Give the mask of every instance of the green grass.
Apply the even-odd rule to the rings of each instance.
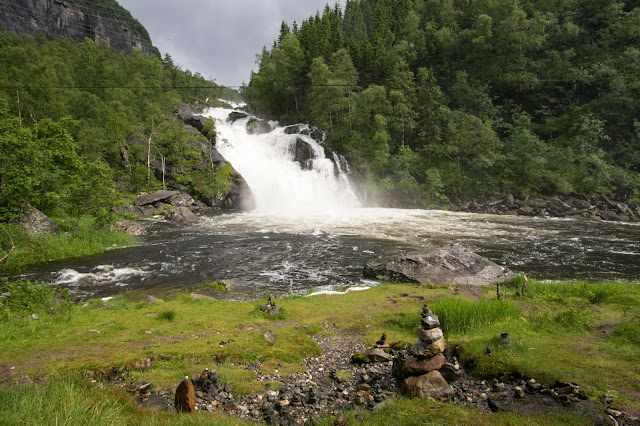
[[[0,274],[7,275],[19,273],[34,265],[67,258],[85,256],[104,252],[108,248],[130,245],[134,243],[133,237],[97,226],[92,218],[83,218],[77,230],[75,229],[75,220],[66,219],[58,221],[62,228],[67,230],[60,233],[28,234],[22,227],[11,225],[1,224],[0,228],[7,231],[13,239],[15,246],[15,250],[4,262],[0,263]],[[0,237],[0,252],[2,256],[8,252],[11,246],[3,231]]]
[[[85,306],[69,305],[65,311],[57,308],[49,288],[35,286],[16,289],[15,296],[0,303],[27,306],[21,311],[13,306],[5,321],[0,321],[0,365],[15,365],[20,374],[45,377],[74,377],[105,368],[122,367],[139,380],[149,380],[159,387],[173,387],[186,375],[192,376],[207,368],[219,370],[223,382],[233,385],[234,394],[247,395],[263,391],[267,388],[245,366],[257,360],[268,375],[275,371],[284,376],[301,371],[303,358],[321,353],[311,334],[335,335],[333,325],[371,346],[385,331],[389,341],[415,342],[422,304],[427,303],[439,317],[449,346],[460,345],[464,363],[480,376],[495,377],[512,372],[549,384],[559,380],[579,383],[595,397],[604,393],[613,393],[626,403],[640,407],[640,371],[636,368],[640,354],[640,287],[636,284],[604,283],[542,283],[531,280],[524,296],[516,294],[516,286],[503,285],[500,301],[495,300],[495,289],[487,288],[485,296],[474,299],[461,295],[454,296],[447,286],[381,285],[366,292],[334,296],[295,297],[275,301],[283,310],[282,317],[272,318],[258,309],[265,302],[233,303],[215,300],[192,300],[187,293],[179,293],[160,304],[149,305],[141,301],[145,295],[138,292],[125,293],[106,302],[91,299]],[[400,399],[361,419],[356,419],[354,412],[347,415],[354,424],[459,424],[547,424],[580,424],[574,417],[553,416],[526,418],[503,414],[496,416],[461,409],[450,405]],[[184,421],[182,417],[157,417],[127,406],[128,400],[113,390],[108,392],[114,410],[129,424],[161,424]],[[17,399],[51,398],[61,391],[52,380],[47,385],[33,388],[11,387],[17,398],[3,407],[18,404]],[[77,392],[85,392],[78,400],[78,414],[88,403],[97,386],[71,380],[57,398],[64,402]],[[147,357],[154,359],[152,367],[141,372],[130,366]],[[510,333],[511,345],[500,345],[497,340],[502,332]],[[17,418],[1,412],[0,422],[14,423]],[[27,317],[33,309],[43,313],[37,321]],[[62,420],[54,409],[46,423]],[[264,338],[267,330],[277,337],[274,342]],[[109,406],[97,409],[109,419]],[[192,417],[207,425],[211,418]],[[485,355],[486,345],[493,348],[492,356]],[[36,404],[40,412],[50,409]],[[102,420],[88,421],[98,425]]]

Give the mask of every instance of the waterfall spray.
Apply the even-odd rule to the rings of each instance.
[[[232,121],[227,120],[232,110],[223,108],[213,108],[206,111],[204,115],[216,120],[216,129],[218,133],[217,149],[246,180],[254,196],[256,210],[271,214],[286,215],[337,211],[345,208],[360,207],[359,202],[350,184],[348,175],[350,171],[347,162],[338,154],[328,149],[309,135],[310,129],[306,126],[293,126],[288,128],[273,126],[271,131],[261,134],[250,134],[248,127],[250,120],[255,120],[248,116]]]

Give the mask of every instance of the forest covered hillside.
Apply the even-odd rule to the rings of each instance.
[[[36,37],[0,31],[0,223],[15,219],[27,203],[54,217],[80,217],[89,213],[103,222],[112,220],[111,208],[127,195],[162,188],[165,183],[159,170],[171,170],[176,184],[201,198],[219,191],[224,182],[217,182],[208,160],[202,160],[203,146],[210,146],[216,141],[213,123],[202,133],[190,131],[174,114],[182,103],[192,103],[209,98],[214,104],[220,96],[229,97],[238,94],[175,65],[168,54],[163,58],[135,51],[113,51],[108,44],[87,39],[80,43],[68,38],[52,41],[41,34]]]
[[[259,67],[245,89],[254,111],[288,123],[309,122],[328,132],[328,144],[346,154],[357,172],[377,186],[383,198],[407,205],[441,204],[453,196],[474,196],[504,192],[532,195],[607,195],[623,202],[639,198],[640,142],[640,2],[636,0],[485,0],[470,2],[459,0],[347,0],[344,10],[337,4],[299,23],[282,23],[280,37],[258,57]]]

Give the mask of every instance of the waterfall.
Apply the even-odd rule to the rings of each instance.
[[[267,124],[236,110],[224,108],[209,108],[203,115],[216,120],[216,130],[218,134],[217,149],[244,178],[253,193],[256,210],[271,214],[288,215],[327,213],[360,206],[349,180],[350,169],[344,157],[326,147],[311,136],[313,130],[305,125],[282,127],[272,123]],[[248,129],[257,123],[261,125],[258,134],[252,134]],[[233,120],[228,120],[229,114],[235,111],[236,115]]]

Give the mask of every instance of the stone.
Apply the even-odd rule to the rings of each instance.
[[[294,161],[298,162],[302,169],[312,169],[312,162],[315,157],[314,151],[312,147],[308,142],[301,138],[297,138],[295,143],[292,147],[294,157]]]
[[[431,314],[426,316],[422,317],[420,325],[422,328],[427,330],[436,328],[440,327],[439,318],[435,314]]]
[[[440,353],[433,357],[426,359],[421,359],[414,357],[409,357],[404,363],[401,370],[403,377],[423,375],[434,370],[438,370],[443,367],[446,361],[443,354]]]
[[[146,295],[144,299],[147,304],[152,304],[160,302],[162,302],[162,300],[154,296],[150,295]]]
[[[248,114],[236,111],[232,111],[229,115],[227,119],[227,121],[234,123],[238,120],[247,118],[248,116]]]
[[[443,352],[445,348],[444,338],[441,339],[429,344],[419,340],[414,344],[413,351],[415,356],[421,358],[431,358]]]
[[[191,293],[190,296],[191,300],[198,300],[213,301],[217,300],[215,298],[208,296],[195,293]]]
[[[367,363],[385,362],[389,361],[393,358],[381,348],[374,348],[367,350],[364,354]]]
[[[27,206],[27,208],[23,211],[23,215],[19,222],[29,233],[56,233],[61,232],[60,227],[53,220],[37,209],[31,206]]]
[[[271,132],[271,126],[266,122],[262,120],[251,118],[247,124],[247,133],[252,135],[256,135],[265,134]]]
[[[402,387],[402,391],[409,397],[427,398],[431,398],[442,401],[447,399],[453,392],[451,387],[437,370],[435,370],[420,376],[412,376],[404,380]]]
[[[277,336],[270,331],[266,331],[263,336],[267,342],[272,343],[276,341],[277,340]]]
[[[179,206],[174,208],[168,215],[168,219],[174,222],[182,222],[193,223],[199,221],[198,216],[191,211],[188,207]]]
[[[147,231],[143,224],[137,221],[131,220],[121,220],[117,224],[109,226],[111,229],[118,232],[123,232],[128,234],[132,236],[140,236],[147,235]]]
[[[180,193],[169,197],[168,202],[175,207],[188,207],[194,204],[194,198],[187,194]]]
[[[156,202],[166,200],[175,195],[180,193],[176,191],[160,190],[149,194],[142,194],[134,199],[134,205],[141,206],[156,203]]]
[[[438,327],[430,329],[425,329],[421,324],[418,328],[418,332],[417,334],[419,339],[424,342],[429,344],[443,338],[443,334],[442,330]]]
[[[463,375],[463,371],[459,367],[455,369],[456,366],[448,365],[450,364],[446,364],[439,369],[439,370],[444,379],[449,383],[453,383],[460,379]]]
[[[510,345],[511,343],[510,339],[509,338],[509,333],[504,332],[506,333],[501,333],[501,335],[499,339],[498,338],[498,343],[506,345]]]
[[[367,263],[363,271],[363,275],[368,278],[417,283],[489,285],[502,280],[511,275],[504,268],[487,259],[480,256],[467,249],[460,246],[453,246],[428,252],[411,253],[405,256],[396,256],[386,260],[372,260]]]
[[[196,409],[196,399],[195,390],[192,381],[186,376],[184,380],[180,384],[176,390],[175,399],[175,407],[178,412],[194,412]]]

